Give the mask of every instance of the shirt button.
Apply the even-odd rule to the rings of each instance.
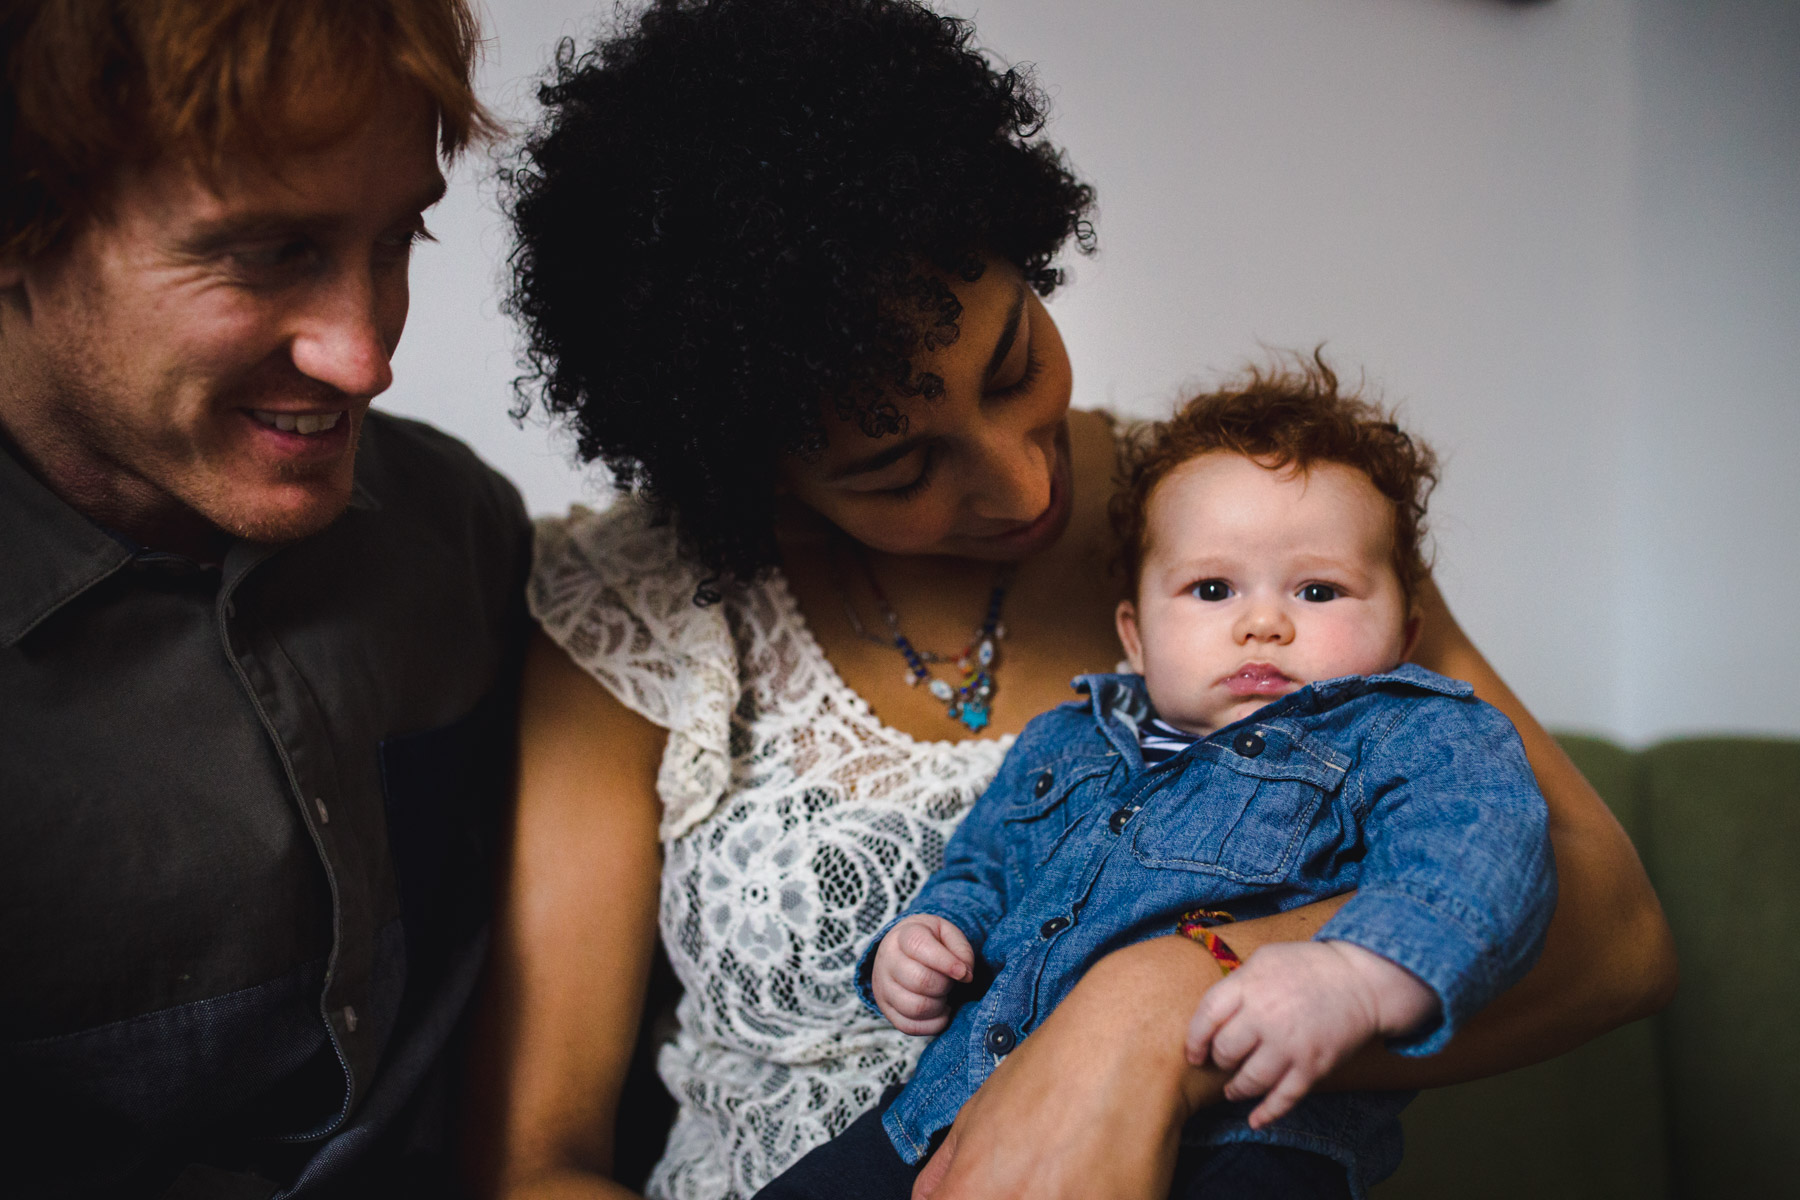
[[[1232,743],[1233,749],[1241,756],[1248,758],[1254,758],[1258,756],[1264,751],[1266,743],[1262,735],[1253,730],[1245,730],[1235,736]]]
[[[324,802],[321,798],[315,798],[315,804],[320,823],[323,825],[329,824],[330,819],[328,809]]]
[[[353,1006],[347,1005],[342,1009],[342,1017],[346,1032],[352,1033],[356,1031],[359,1021],[358,1016]]]
[[[1111,814],[1108,822],[1109,828],[1113,834],[1120,834],[1135,812],[1133,808],[1122,808]]]
[[[997,1056],[1003,1056],[1016,1046],[1017,1037],[1011,1027],[1003,1023],[995,1023],[987,1029],[984,1039],[984,1046],[988,1052]]]
[[[1054,782],[1054,773],[1046,769],[1036,779],[1034,787],[1034,794],[1037,798],[1041,798],[1049,792]]]

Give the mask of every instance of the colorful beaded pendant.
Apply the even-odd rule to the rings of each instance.
[[[907,681],[911,687],[924,683],[933,697],[946,704],[947,716],[962,722],[970,731],[979,731],[988,725],[994,686],[993,670],[998,659],[997,642],[1004,638],[1005,630],[999,618],[1008,582],[1005,578],[996,582],[991,592],[986,616],[974,639],[956,656],[954,663],[961,675],[961,684],[954,687],[947,681],[933,676],[921,655],[898,628],[898,618],[882,596],[885,616],[891,615],[892,643],[905,659],[909,670]]]
[[[901,630],[899,617],[858,547],[854,552],[881,610],[888,632],[886,638],[872,633],[864,627],[839,579],[846,615],[855,632],[866,640],[891,645],[905,658],[908,686],[925,685],[929,693],[946,707],[946,714],[975,733],[989,725],[999,655],[998,644],[1007,634],[1000,615],[1012,575],[1011,567],[1002,567],[990,593],[986,613],[972,640],[954,657],[917,649]],[[928,664],[952,662],[961,676],[959,685],[934,676]]]

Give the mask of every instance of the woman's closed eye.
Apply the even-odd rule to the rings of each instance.
[[[918,473],[912,480],[898,485],[880,489],[875,493],[884,497],[901,501],[910,499],[922,492],[930,483],[936,472],[939,456],[931,446],[921,449]]]
[[[1044,364],[1041,356],[1036,352],[1035,345],[1028,346],[1024,365],[1017,379],[1010,383],[998,386],[990,386],[985,394],[991,398],[1005,399],[1028,392],[1042,375]]]

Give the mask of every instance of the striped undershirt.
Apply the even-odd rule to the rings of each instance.
[[[1154,766],[1173,757],[1194,742],[1201,740],[1199,736],[1178,729],[1156,717],[1151,717],[1140,725],[1140,745],[1142,757],[1147,766]]]

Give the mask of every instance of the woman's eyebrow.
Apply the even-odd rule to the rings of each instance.
[[[1016,340],[1024,309],[1025,297],[1025,283],[1020,281],[1000,335],[986,368],[983,379],[992,379],[1009,354]]]
[[[1006,310],[1006,323],[1001,328],[1001,340],[994,343],[994,354],[988,357],[988,367],[981,378],[990,381],[1006,359],[1006,354],[1012,353],[1012,344],[1019,339],[1019,321],[1024,315],[1024,282],[1021,278],[1018,290],[1014,292],[1012,308]]]

